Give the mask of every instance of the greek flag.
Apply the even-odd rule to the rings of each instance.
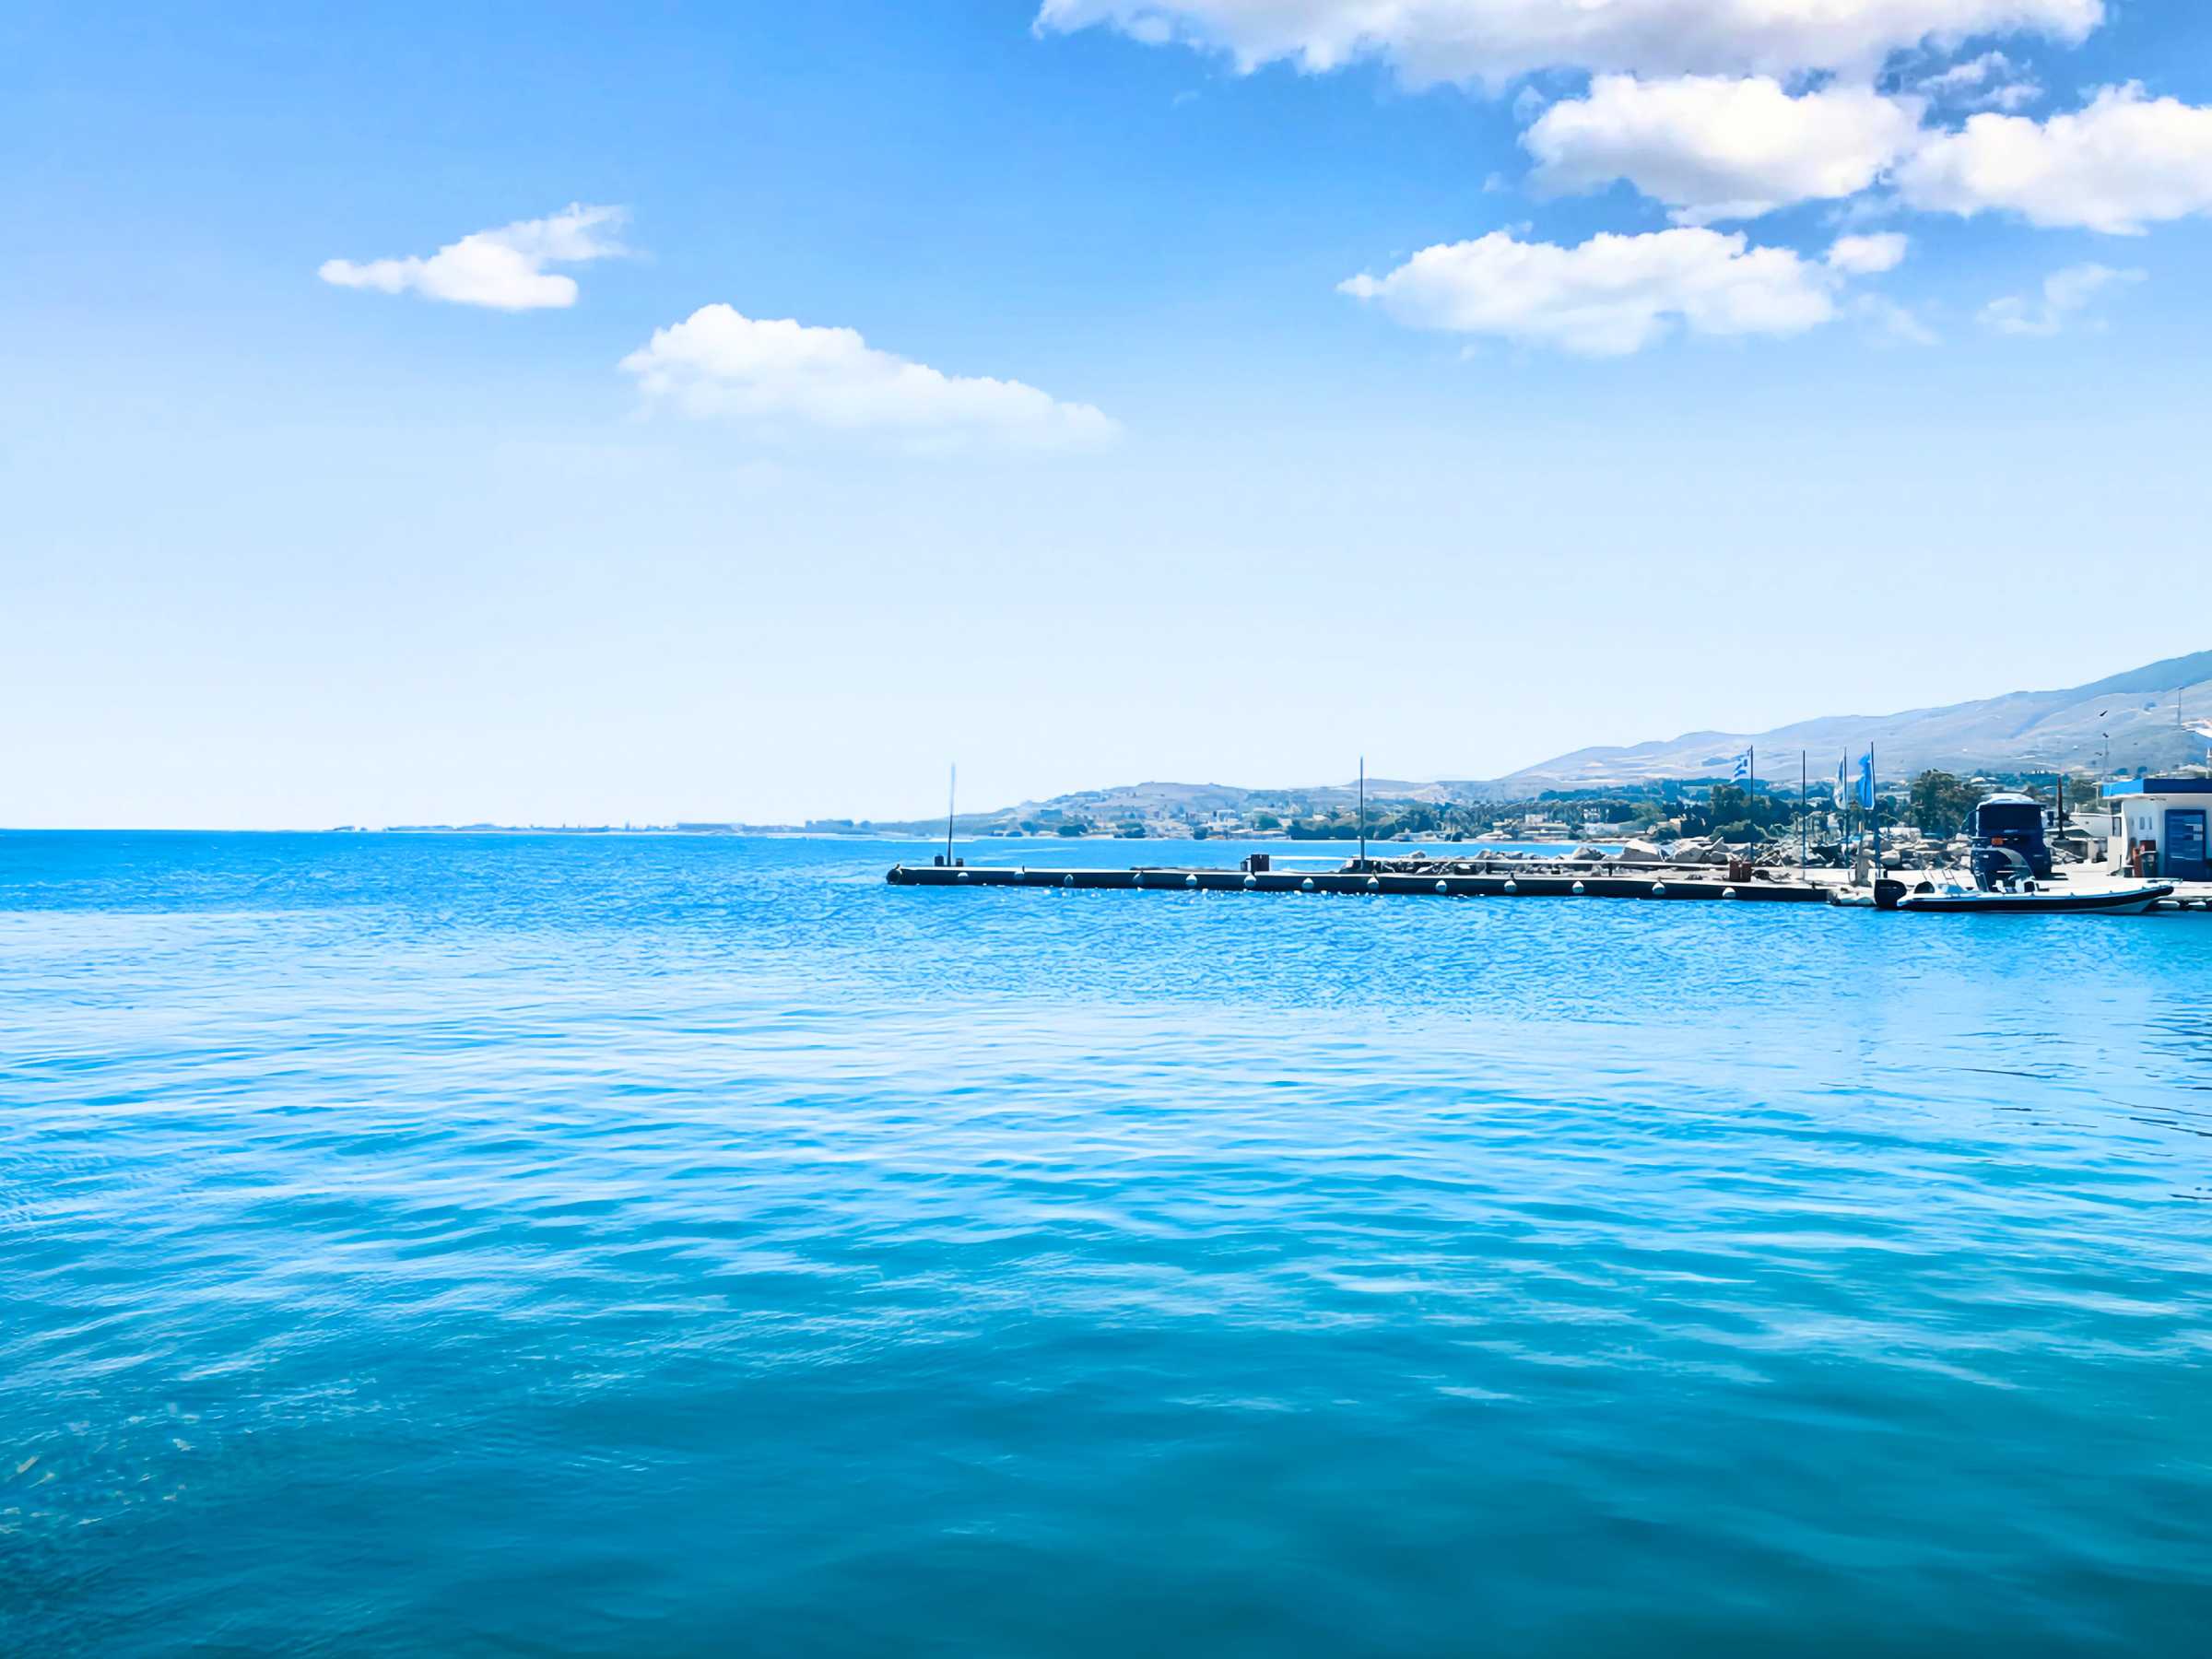
[[[1876,792],[1874,754],[1871,747],[1860,762],[1858,784],[1858,803],[1862,808],[1870,811],[1876,806]]]
[[[1752,761],[1751,751],[1748,749],[1735,759],[1733,775],[1733,781],[1741,782],[1749,779]]]
[[[1852,793],[1848,772],[1848,754],[1840,757],[1834,786],[1834,804],[1838,810],[1843,810],[1851,805]]]

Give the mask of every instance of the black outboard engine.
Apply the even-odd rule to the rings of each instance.
[[[1986,798],[1976,806],[1967,827],[1971,841],[1971,866],[1977,888],[1986,891],[2009,888],[2025,880],[2049,880],[2053,869],[2043,830],[2042,808],[2030,796],[2002,793]]]

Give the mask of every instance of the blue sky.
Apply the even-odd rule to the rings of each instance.
[[[1670,26],[1685,0],[1617,0],[1611,34],[1566,40],[1564,0],[1183,0],[898,6],[819,0],[807,6],[407,7],[343,18],[286,6],[14,6],[0,22],[0,131],[13,196],[0,279],[0,695],[12,713],[0,823],[278,825],[488,818],[558,822],[927,813],[953,759],[976,805],[1150,776],[1275,783],[1344,776],[1488,776],[1570,747],[2070,683],[2207,644],[2202,453],[2212,131],[2212,18],[2156,0],[1838,0],[1818,40],[1700,4],[1701,38]],[[423,263],[481,232],[491,265]]]

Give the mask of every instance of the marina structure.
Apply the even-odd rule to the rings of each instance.
[[[890,885],[915,888],[1138,891],[1151,893],[1531,899],[1605,899],[1649,901],[1821,905],[1942,913],[2141,914],[2153,911],[2212,912],[2212,884],[2142,880],[2100,865],[2048,880],[1937,879],[1933,872],[1910,872],[1854,885],[1848,871],[1774,869],[1737,860],[1727,865],[1634,864],[1616,857],[1430,856],[1285,861],[1260,852],[1231,866],[1148,865],[1120,869],[982,865],[938,855],[928,865],[897,865],[886,874]]]
[[[2112,856],[2113,865],[2133,875],[2187,882],[2212,882],[2212,851],[2207,844],[2207,824],[2212,816],[2212,776],[2142,778],[2108,784],[2101,793],[2113,808],[2116,831]]]
[[[1600,898],[1683,901],[1712,900],[1782,903],[1827,903],[1833,888],[1794,876],[1748,867],[1625,865],[1603,860],[1405,857],[1387,859],[1356,856],[1332,867],[1309,867],[1317,860],[1282,865],[1269,853],[1253,853],[1236,867],[1147,866],[1129,869],[1032,868],[1026,866],[970,866],[959,863],[894,866],[886,877],[892,885],[924,887],[994,887],[1203,892],[1290,893],[1453,897]]]
[[[1652,901],[1818,904],[1925,913],[2143,914],[2157,911],[2212,911],[2212,865],[2207,865],[2206,819],[2212,809],[2212,778],[2149,779],[2107,788],[2127,827],[2118,842],[2119,859],[2058,870],[2046,837],[2043,809],[2031,795],[2002,793],[1983,796],[1966,821],[1964,869],[1898,869],[1880,852],[1875,760],[1871,747],[1862,759],[1853,795],[1873,832],[1855,871],[1810,867],[1801,835],[1797,867],[1765,864],[1733,847],[1718,864],[1692,858],[1668,862],[1653,850],[1582,848],[1564,853],[1418,852],[1371,858],[1366,835],[1364,760],[1360,768],[1357,853],[1342,862],[1253,852],[1235,866],[1140,865],[1124,869],[1015,865],[971,866],[956,852],[949,807],[945,852],[925,865],[900,863],[886,873],[890,886],[932,888],[1423,897],[1584,898]],[[1838,800],[1843,802],[1848,774],[1840,766]]]

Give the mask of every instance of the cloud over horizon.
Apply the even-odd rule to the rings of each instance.
[[[726,303],[703,305],[680,324],[656,330],[647,345],[621,359],[620,369],[635,377],[643,393],[693,416],[794,420],[828,430],[896,435],[930,447],[985,441],[1018,449],[1057,450],[1097,447],[1119,437],[1120,425],[1093,406],[1062,402],[1019,381],[951,375],[871,347],[855,330],[749,318]]]
[[[582,263],[626,253],[613,233],[628,219],[627,210],[618,206],[573,204],[555,215],[472,233],[429,255],[379,259],[363,263],[334,258],[318,268],[320,279],[335,286],[396,294],[413,291],[431,300],[509,311],[567,308],[574,304],[579,289],[573,277],[545,270],[546,265]]]
[[[2147,275],[2140,269],[2119,269],[2089,262],[2056,271],[2043,281],[2039,300],[2011,295],[1991,302],[1981,313],[1980,322],[2000,333],[2021,335],[2048,336],[2059,333],[2073,319],[2088,309],[2099,295],[2114,287],[2140,283]]]
[[[1369,57],[1385,62],[1410,86],[1449,82],[1498,85],[1535,70],[1558,68],[1649,75],[1783,75],[1813,70],[1871,72],[1896,52],[1924,45],[1950,46],[1977,36],[2026,32],[2077,43],[2106,19],[2105,0],[1831,0],[1787,5],[1768,0],[1043,0],[1033,25],[1039,32],[1069,32],[1103,25],[1147,44],[1178,44],[1227,54],[1245,73],[1277,62],[1322,74]]]
[[[2141,235],[2148,225],[2212,211],[2212,108],[2184,104],[2171,97],[2149,98],[2139,82],[2100,88],[2083,109],[2041,121],[1991,112],[1970,116],[1962,130],[1931,137],[1898,168],[1897,181],[1902,197],[1914,207],[1971,217],[1985,211],[2012,211],[2037,227],[2085,229],[2110,234]]]
[[[1745,237],[1696,227],[1638,235],[1600,234],[1577,246],[1524,241],[1502,230],[1468,241],[1431,246],[1381,277],[1360,275],[1340,285],[1340,292],[1379,306],[1396,322],[1417,328],[1493,336],[1591,357],[1624,357],[1656,342],[1678,325],[1693,335],[1712,336],[1793,336],[1832,321],[1840,314],[1836,293],[1849,276],[1892,269],[1906,253],[1902,236],[1844,238],[1823,262],[1809,261],[1790,249],[1749,246]]]
[[[2100,88],[2082,108],[2042,120],[1985,109],[1952,130],[1923,127],[1924,100],[1837,83],[1794,96],[1774,79],[1695,76],[1661,81],[1600,75],[1583,96],[1549,105],[1523,135],[1538,190],[1558,194],[1594,190],[1623,179],[1686,225],[1753,218],[1806,201],[1848,199],[1888,179],[1903,206],[1971,218],[1984,212],[2012,212],[2035,226],[2138,236],[2152,224],[2212,212],[2212,108],[2149,96],[2139,83]],[[1960,84],[1986,86],[2006,67],[1984,55]],[[2015,81],[1998,88],[1996,96],[2035,91]]]
[[[1535,184],[1547,194],[1590,191],[1621,179],[1668,207],[1676,222],[1689,225],[1754,218],[1804,201],[1849,197],[1865,189],[1916,142],[1922,111],[1918,100],[1883,96],[1867,87],[1835,84],[1794,97],[1773,77],[1685,76],[1651,82],[1624,75],[1596,76],[1583,97],[1552,104],[1523,135],[1523,145],[1536,160]]]
[[[2041,86],[2003,52],[1991,50],[1974,58],[1963,61],[1919,81],[1915,89],[1927,98],[1971,109],[2017,110],[2042,95]]]

